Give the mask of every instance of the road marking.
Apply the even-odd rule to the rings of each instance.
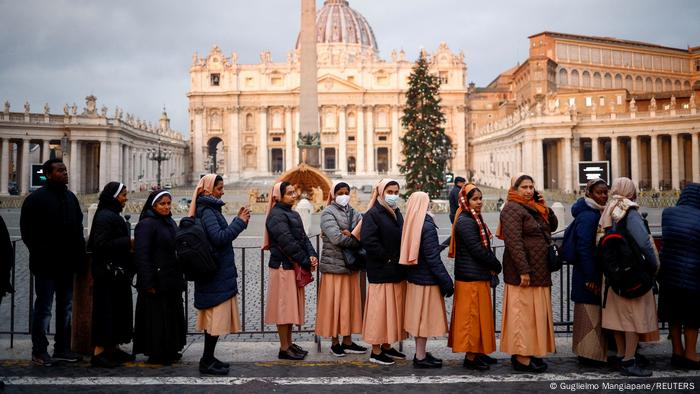
[[[310,377],[74,377],[34,377],[10,376],[2,378],[6,385],[28,385],[55,386],[59,385],[76,386],[94,386],[111,385],[128,386],[151,385],[240,385],[252,383],[260,383],[282,385],[383,385],[489,383],[537,382],[611,380],[629,379],[618,374],[602,373],[576,373],[562,374],[544,373],[539,375],[523,374],[497,375],[462,375],[422,376],[408,375],[404,376]],[[690,378],[700,376],[700,371],[655,371],[651,379],[668,378]]]

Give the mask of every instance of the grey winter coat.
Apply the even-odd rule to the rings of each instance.
[[[343,207],[333,201],[322,211],[321,218],[321,234],[323,242],[323,247],[320,262],[320,273],[343,274],[348,274],[352,271],[346,268],[343,249],[348,248],[359,248],[359,241],[352,237],[348,237],[342,234],[342,230],[352,231],[361,219],[361,214],[349,205]]]

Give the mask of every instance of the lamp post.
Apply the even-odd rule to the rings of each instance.
[[[160,189],[161,187],[161,163],[170,159],[172,154],[171,150],[161,150],[161,142],[160,137],[158,141],[158,146],[157,150],[149,150],[148,154],[147,156],[149,160],[157,161],[157,188]]]

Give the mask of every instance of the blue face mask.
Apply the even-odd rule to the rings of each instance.
[[[384,199],[390,207],[394,208],[396,205],[400,195],[396,194],[393,195],[387,194],[384,197]]]

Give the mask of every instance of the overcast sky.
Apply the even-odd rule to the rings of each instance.
[[[194,50],[202,57],[216,43],[228,57],[235,50],[241,63],[258,63],[261,50],[270,50],[274,61],[286,61],[286,53],[293,48],[299,29],[299,0],[207,0],[187,1],[145,0],[106,1],[97,0],[0,0],[0,101],[10,100],[13,110],[19,110],[27,99],[37,113],[47,101],[53,113],[61,113],[64,104],[76,102],[82,109],[85,95],[94,94],[98,99],[98,107],[107,104],[111,117],[115,104],[143,119],[157,122],[162,105],[166,106],[174,128],[186,133],[188,72]],[[700,1],[688,0],[569,1],[521,0],[504,1],[430,0],[350,0],[350,6],[364,15],[374,30],[382,57],[387,60],[392,49],[405,49],[410,59],[414,59],[421,45],[432,51],[444,40],[454,52],[464,49],[469,79],[482,87],[504,70],[525,59],[528,48],[527,36],[546,30],[568,33],[615,37],[681,48],[700,44]]]

